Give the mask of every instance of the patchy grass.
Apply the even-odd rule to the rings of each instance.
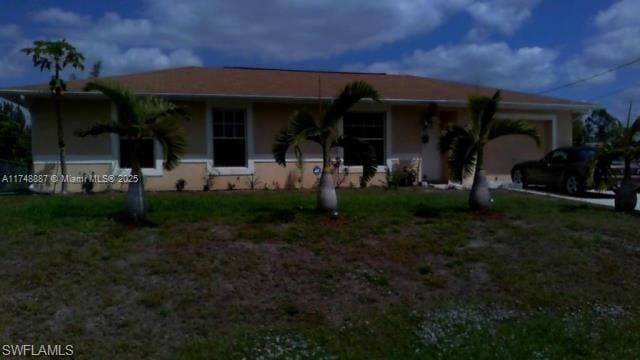
[[[0,343],[74,343],[78,357],[91,357],[276,358],[632,358],[640,352],[640,241],[637,236],[638,217],[559,200],[497,191],[495,210],[481,213],[466,210],[466,193],[413,190],[340,190],[340,217],[336,220],[314,211],[315,193],[291,191],[267,192],[166,193],[150,195],[150,226],[138,227],[119,221],[124,200],[120,194],[85,196],[3,196],[0,211],[0,325]]]

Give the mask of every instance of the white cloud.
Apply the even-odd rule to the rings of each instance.
[[[130,48],[117,56],[108,58],[104,63],[105,69],[110,69],[116,72],[127,70],[128,71],[151,70],[183,66],[200,66],[202,63],[199,57],[189,50],[182,49],[166,52],[157,48]]]
[[[608,8],[598,13],[595,18],[594,23],[597,30],[596,34],[585,41],[582,54],[569,60],[566,65],[570,78],[574,80],[586,76],[598,73],[605,69],[613,67],[640,57],[640,21],[637,16],[640,12],[640,1],[634,0],[623,0],[617,2]],[[589,82],[593,84],[600,84],[613,81],[617,78],[615,72]]]
[[[601,73],[603,73],[608,69],[601,66],[588,65],[583,58],[573,58],[566,62],[565,67],[571,81],[588,78]],[[599,85],[615,81],[616,77],[615,72],[610,72],[584,82],[582,86]]]
[[[23,37],[22,31],[19,26],[12,24],[0,26],[0,78],[16,77],[25,72],[30,67],[30,61],[20,50],[30,44]]]
[[[640,114],[640,105],[637,101],[640,97],[640,86],[636,86],[625,90],[622,92],[606,98],[601,101],[601,104],[606,107],[607,111],[624,123],[626,123],[630,102],[634,102],[631,113],[631,121],[635,120]]]
[[[19,26],[12,24],[8,24],[10,25],[0,25],[0,39],[14,40],[19,39],[22,35],[21,28],[20,30]]]
[[[189,0],[177,2],[170,0],[146,1],[141,18],[130,18],[114,13],[108,13],[96,18],[57,8],[51,8],[30,14],[32,21],[46,24],[47,37],[65,37],[85,54],[87,67],[97,60],[103,61],[105,74],[203,63],[194,51],[202,49],[212,49],[226,54],[284,61],[294,61],[329,57],[355,49],[371,48],[396,41],[416,34],[428,32],[443,23],[448,15],[464,10],[471,0],[399,0],[391,2],[373,2],[366,0],[355,0],[337,4],[319,0],[277,0],[266,6],[260,0],[241,0],[232,2],[220,0]]]
[[[596,17],[595,22],[598,27],[602,28],[626,26],[638,26],[638,14],[640,14],[640,3],[636,0],[623,0],[616,3],[607,9],[599,12]]]
[[[481,28],[488,29],[494,29],[506,35],[511,35],[519,28],[530,18],[532,10],[541,0],[490,0],[476,2],[470,5],[467,10],[472,17]],[[472,37],[477,37],[478,33],[483,31],[474,28],[471,33]]]
[[[30,14],[31,19],[36,22],[46,23],[55,26],[74,26],[72,27],[87,26],[89,23],[89,17],[80,15],[71,11],[67,11],[54,7]]]
[[[538,47],[526,47],[515,49],[510,48],[506,43],[498,42],[487,44],[466,44],[450,46],[439,46],[430,50],[416,50],[411,54],[400,59],[391,61],[379,62],[367,65],[359,64],[348,66],[348,70],[360,70],[378,72],[413,74],[460,81],[509,89],[522,90],[534,90],[549,86],[555,81],[554,62],[557,56],[554,51]]]
[[[47,23],[47,37],[65,37],[81,52],[85,55],[85,68],[89,69],[94,62],[102,61],[102,74],[106,75],[183,66],[202,65],[202,60],[189,48],[185,48],[172,44],[160,45],[161,41],[152,21],[148,19],[138,19],[124,18],[116,13],[108,12],[96,19],[75,13],[54,8],[31,14],[32,21]],[[79,70],[69,69],[64,74],[74,73],[79,76]],[[58,26],[48,26],[58,24]]]
[[[242,56],[287,62],[331,57],[346,52],[377,47],[431,31],[442,24],[453,14],[467,12],[473,17],[476,25],[474,32],[478,37],[494,31],[512,35],[530,16],[532,9],[540,0],[406,0],[384,1],[356,0],[337,3],[320,0],[275,0],[266,5],[261,0],[238,0],[233,2],[221,0],[146,0],[138,18],[127,17],[123,14],[109,13],[94,17],[58,8],[51,8],[29,14],[32,20],[46,26],[46,37],[66,37],[85,54],[87,67],[97,60],[103,61],[105,74],[203,63],[195,51],[207,49],[234,56]],[[445,46],[426,52],[431,55],[470,56],[476,60],[490,62],[490,51],[499,51],[495,62],[508,67],[489,66],[491,74],[501,75],[501,78],[469,73],[463,76],[447,69],[467,66],[463,59],[458,59],[451,64],[436,65],[446,77],[461,78],[468,81],[489,82],[521,88],[520,81],[525,75],[517,73],[514,81],[503,77],[503,73],[510,74],[513,68],[526,64],[536,69],[543,67],[556,55],[548,50],[537,48],[510,49],[505,43],[478,45]],[[526,86],[535,86],[546,83],[552,75],[533,76]],[[529,62],[524,56],[533,56]],[[542,59],[542,65],[534,63]]]
[[[102,74],[106,75],[167,68],[185,66],[198,66],[202,65],[201,59],[189,49],[179,49],[169,50],[152,47],[135,47],[123,48],[112,43],[96,42],[88,40],[82,40],[75,43],[77,47],[86,57],[85,65],[87,69],[94,63],[98,61],[102,61]]]
[[[278,0],[266,4],[259,0],[221,1],[195,0],[187,1],[159,0],[149,2],[148,14],[158,28],[162,38],[169,43],[178,42],[187,46],[209,48],[236,55],[257,56],[264,58],[282,60],[300,60],[316,58],[325,58],[354,49],[370,48],[402,39],[409,36],[430,31],[441,24],[450,13],[462,10],[470,0],[406,0],[384,1],[356,0],[336,3],[324,1]]]
[[[139,44],[137,45],[147,44],[147,46],[156,44],[160,41],[155,37],[159,34],[154,33],[154,27],[152,23],[149,19],[134,19],[122,18],[119,14],[115,13],[109,12],[95,22],[91,28],[85,30],[81,37],[100,42],[100,41],[124,45],[131,44]]]

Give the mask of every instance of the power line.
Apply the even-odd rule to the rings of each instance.
[[[625,67],[630,66],[637,63],[640,63],[640,58],[638,58],[628,62],[606,70],[601,72],[581,79],[562,85],[542,91],[538,92],[538,94],[543,94],[555,91],[582,83],[618,70]]]
[[[629,89],[637,87],[640,87],[640,83],[638,83],[633,85],[624,87],[625,88],[620,88],[611,92],[606,93],[589,99],[589,100],[586,101],[592,101],[597,100],[621,93],[622,92]]]

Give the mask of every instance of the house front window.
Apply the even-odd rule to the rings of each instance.
[[[247,167],[246,140],[246,114],[245,110],[239,109],[213,109],[212,117],[213,123],[213,162],[215,167]]]
[[[343,132],[345,136],[358,138],[371,146],[374,150],[376,157],[377,165],[385,165],[385,125],[386,113],[382,112],[363,112],[361,113],[355,112],[346,114],[343,119]],[[344,148],[344,159],[345,165],[362,165],[358,159],[353,150],[348,148]]]
[[[140,139],[139,158],[141,168],[155,168],[155,145],[153,139]],[[134,140],[123,138],[119,138],[119,164],[120,168],[132,168],[132,154],[134,150]]]

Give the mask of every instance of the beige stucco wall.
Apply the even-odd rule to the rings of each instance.
[[[391,110],[391,151],[391,155],[396,154],[412,154],[416,156],[420,156],[422,149],[422,145],[420,140],[422,128],[421,130],[420,118],[425,109],[418,107],[408,107],[394,106]]]
[[[70,157],[79,156],[91,157],[98,156],[106,156],[111,153],[110,137],[106,135],[92,137],[80,138],[73,133],[77,130],[84,129],[96,122],[111,119],[111,104],[105,100],[88,100],[83,102],[66,100],[62,102],[62,108],[64,136],[66,144],[66,152]],[[35,160],[43,156],[57,156],[58,151],[57,140],[57,127],[55,117],[54,107],[51,100],[47,99],[32,101],[29,108],[33,119],[32,130],[33,141],[31,146]]]
[[[286,127],[289,118],[294,111],[303,109],[312,112],[315,110],[313,105],[296,104],[266,103],[253,103],[254,130],[255,142],[254,150],[257,157],[261,159],[272,159],[272,147],[274,139],[279,132]],[[321,147],[313,142],[308,142],[302,145],[302,152],[306,158],[317,158],[321,157]],[[293,157],[293,151],[290,151],[288,156]]]
[[[191,119],[183,122],[182,125],[185,131],[187,139],[188,139],[185,153],[185,157],[205,157],[207,153],[205,117],[206,105],[204,102],[198,102],[193,101],[189,102],[174,102],[178,105],[186,108]]]
[[[110,102],[97,100],[67,101],[63,103],[69,174],[75,176],[93,172],[97,175],[113,173],[111,141],[109,136],[81,138],[74,135],[74,131],[111,116]],[[254,153],[250,157],[254,162],[255,175],[259,180],[258,188],[285,188],[298,186],[299,171],[293,161],[283,168],[272,162],[271,148],[276,134],[286,126],[287,120],[294,110],[304,108],[314,111],[313,104],[254,103],[250,106],[253,117]],[[149,190],[174,190],[176,181],[180,179],[186,180],[186,190],[202,190],[208,176],[206,170],[207,150],[206,102],[178,102],[188,108],[192,119],[183,124],[188,140],[184,162],[172,171],[163,171],[161,176],[146,176],[146,185]],[[489,144],[485,153],[485,163],[489,174],[506,175],[515,162],[537,158],[551,150],[551,123],[547,121],[529,121],[540,130],[543,145],[538,149],[531,140],[518,136],[511,136],[499,139]],[[388,158],[414,156],[419,158],[422,154],[420,116],[426,108],[415,106],[387,106],[381,105],[379,111],[388,111],[390,120]],[[59,173],[57,158],[56,129],[53,114],[53,106],[49,100],[33,100],[30,107],[33,119],[33,149],[36,162],[34,166],[36,172]],[[557,146],[571,145],[571,113],[523,110],[501,110],[502,113],[526,114],[530,116],[556,116]],[[317,161],[321,156],[319,146],[311,142],[302,146],[306,161],[303,171],[303,186],[307,188],[314,186],[316,179],[312,172],[314,166],[321,165]],[[235,184],[235,189],[245,189],[249,187],[247,175],[214,176],[213,189],[227,189],[228,183]],[[440,117],[443,122],[452,122],[464,125],[468,122],[468,112],[463,109],[443,108]],[[360,174],[354,173],[344,180],[342,186],[358,186]],[[385,173],[381,172],[368,184],[381,185]],[[70,184],[70,191],[80,191],[81,184]],[[127,186],[115,184],[110,189],[125,190]],[[103,184],[95,187],[96,191],[106,190],[107,186]],[[443,160],[443,174],[446,174],[446,167]],[[90,163],[93,158],[97,163]]]
[[[85,174],[91,175],[92,173],[98,176],[111,174],[111,165],[107,164],[87,164],[67,164],[67,173],[71,181],[68,182],[68,191],[73,192],[78,192],[82,191],[82,180],[79,179]],[[61,185],[61,180],[53,181],[51,175],[60,175],[60,170],[58,164],[53,162],[49,163],[34,163],[34,174],[43,175],[48,175],[46,182],[41,182],[34,184],[34,190],[39,191],[46,192],[59,190]],[[119,190],[115,184],[109,187],[107,183],[99,184],[95,183],[93,191],[104,191],[110,189]]]

